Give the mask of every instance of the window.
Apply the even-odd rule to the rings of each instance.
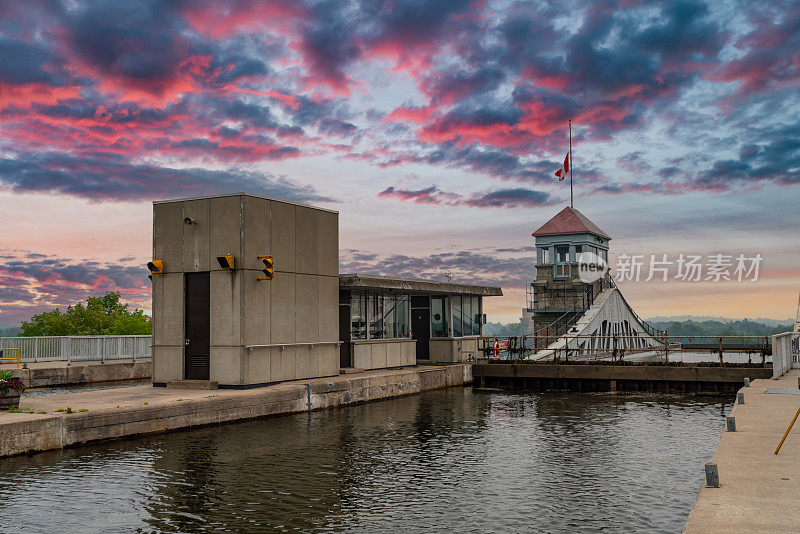
[[[447,297],[443,296],[434,296],[431,300],[431,333],[432,337],[449,337],[448,322],[448,316]]]
[[[545,265],[550,263],[550,249],[546,247],[537,247],[539,254],[539,264]]]
[[[472,310],[472,304],[471,297],[467,296],[462,296],[462,316],[463,324],[462,328],[464,336],[472,335],[473,330],[474,326],[474,318]]]
[[[452,306],[451,304],[452,311],[453,337],[463,337],[462,320],[462,296],[452,296],[451,298]]]
[[[589,246],[589,252],[595,256],[598,256],[598,248],[595,246]]]
[[[408,295],[398,295],[394,318],[395,320],[395,333],[396,337],[401,337],[406,338],[410,337],[409,316],[409,299]]]
[[[568,277],[570,274],[569,251],[569,246],[556,246],[556,263],[554,271],[554,277]]]
[[[369,328],[369,339],[383,339],[384,335],[383,308],[383,300],[382,295],[377,294],[369,294],[367,300]]]
[[[351,339],[366,339],[365,294],[362,292],[354,292],[351,294],[350,305],[350,317]]]
[[[396,325],[395,321],[396,315],[396,306],[397,300],[395,295],[391,294],[387,294],[383,296],[384,316],[384,338],[393,338],[398,337],[396,333]]]
[[[482,316],[480,310],[480,297],[474,296],[471,297],[472,303],[472,313],[474,318],[473,323],[473,335],[481,335]]]
[[[606,250],[601,249],[600,252],[601,252],[601,256],[606,264],[608,263],[608,251]]]

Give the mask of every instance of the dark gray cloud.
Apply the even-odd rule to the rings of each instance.
[[[112,155],[96,155],[92,157],[78,157],[60,153],[47,152],[36,154],[20,154],[15,157],[0,158],[0,184],[18,192],[34,192],[64,194],[99,201],[124,200],[128,201],[172,198],[188,196],[220,194],[244,191],[303,202],[332,200],[319,194],[313,187],[296,183],[288,179],[250,171],[238,170],[212,170],[196,168],[181,169],[129,163],[125,158]]]

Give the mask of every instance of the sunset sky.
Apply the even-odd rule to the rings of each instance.
[[[573,120],[575,207],[611,236],[611,263],[620,254],[663,255],[762,255],[758,281],[624,281],[621,289],[640,315],[709,315],[781,318],[794,317],[800,285],[800,10],[798,2],[585,2],[530,2],[393,0],[117,2],[0,1],[0,323],[15,324],[39,312],[115,289],[128,301],[149,311],[150,287],[144,265],[151,257],[152,200],[244,191],[318,205],[340,211],[340,271],[442,279],[447,270],[456,281],[502,285],[505,297],[486,300],[490,321],[516,321],[535,270],[531,233],[569,203],[569,182],[554,178],[568,148],[567,120]]]

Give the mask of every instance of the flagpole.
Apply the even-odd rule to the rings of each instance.
[[[573,171],[574,163],[572,155],[571,132],[571,118],[569,121],[569,136],[570,168],[570,198],[571,202],[570,207],[574,209],[573,188]]]

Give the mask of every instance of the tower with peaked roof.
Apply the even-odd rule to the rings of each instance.
[[[533,233],[536,250],[536,278],[526,290],[526,308],[522,311],[526,334],[537,333],[536,348],[544,348],[567,330],[589,307],[603,289],[610,286],[610,278],[607,272],[599,273],[593,281],[591,276],[581,276],[579,272],[580,263],[586,263],[587,258],[601,258],[607,266],[610,236],[577,210],[567,206]],[[555,336],[549,341],[547,336]]]

